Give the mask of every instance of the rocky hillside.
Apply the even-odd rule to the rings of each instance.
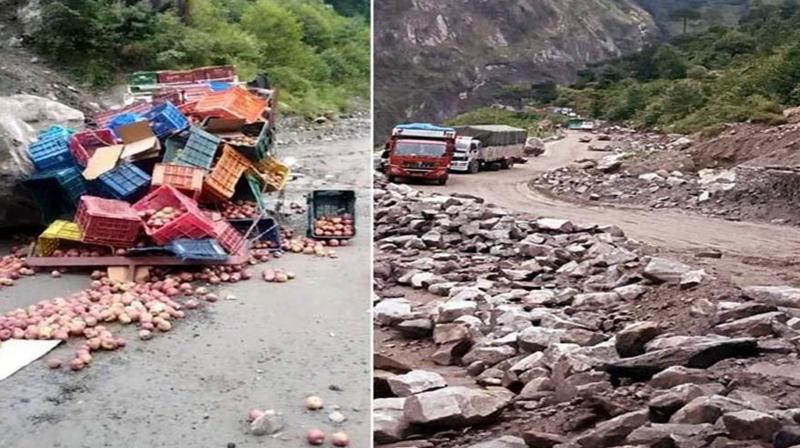
[[[726,17],[736,13],[744,0],[672,0],[666,1],[638,0],[505,0],[474,2],[459,0],[401,0],[392,2],[375,2],[375,68],[376,140],[380,142],[395,122],[411,119],[441,121],[466,110],[491,104],[512,85],[526,86],[539,81],[568,82],[583,65],[639,50],[647,40],[667,36],[677,24],[670,20],[670,12],[684,7],[703,8],[707,5],[723,3]]]

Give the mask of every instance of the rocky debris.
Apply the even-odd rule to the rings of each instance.
[[[447,386],[445,379],[440,375],[434,372],[430,372],[418,370],[414,370],[403,375],[392,376],[388,380],[388,384],[394,394],[399,397],[405,397],[435,389],[443,388]]]
[[[758,422],[766,415],[785,425],[795,420],[775,393],[784,389],[770,382],[800,381],[795,359],[800,315],[796,289],[785,287],[736,288],[685,263],[651,255],[617,229],[557,219],[518,215],[470,197],[423,194],[406,185],[385,184],[379,178],[375,196],[375,232],[376,284],[375,323],[393,335],[387,350],[408,350],[422,357],[417,364],[426,374],[408,373],[393,393],[389,384],[394,376],[381,370],[382,393],[406,395],[402,416],[391,410],[381,410],[382,440],[399,441],[404,437],[425,438],[434,446],[505,446],[521,436],[528,446],[599,447],[630,445],[685,446],[733,446],[745,437],[766,440],[762,434],[730,431],[722,419]],[[427,274],[425,288],[415,288],[413,277]],[[773,433],[780,431],[772,423],[763,426]],[[761,386],[755,376],[770,379]],[[523,425],[522,433],[509,430]]]
[[[571,166],[550,171],[533,182],[536,187],[557,195],[588,201],[638,206],[653,209],[673,209],[729,219],[800,225],[800,217],[790,212],[800,205],[796,192],[800,174],[800,160],[791,149],[800,136],[800,123],[771,127],[747,124],[733,125],[730,132],[696,142],[685,137],[650,134],[618,129],[613,132],[613,143],[608,147],[615,149],[608,159],[581,161]]]

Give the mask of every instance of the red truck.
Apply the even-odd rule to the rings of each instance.
[[[448,177],[450,164],[455,150],[456,132],[453,128],[441,127],[424,123],[414,123],[395,126],[385,148],[385,155],[387,159],[387,165],[385,171],[390,182],[406,179],[417,179],[434,181],[441,185],[446,184]]]

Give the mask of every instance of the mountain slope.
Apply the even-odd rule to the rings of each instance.
[[[660,34],[652,17],[632,0],[501,0],[487,1],[451,0],[398,0],[375,2],[375,71],[376,139],[381,140],[395,122],[410,119],[440,121],[471,108],[489,103],[509,85],[548,80],[563,82],[571,80],[577,69],[588,63],[639,50],[649,37]]]

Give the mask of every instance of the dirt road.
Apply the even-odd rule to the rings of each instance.
[[[295,156],[309,174],[288,185],[288,195],[297,198],[314,187],[358,189],[357,217],[360,234],[350,247],[339,249],[339,259],[324,259],[303,255],[287,255],[268,264],[296,272],[298,279],[282,285],[254,279],[221,289],[219,296],[235,295],[235,300],[220,300],[176,323],[172,331],[145,343],[136,339],[133,327],[119,333],[131,342],[123,351],[98,353],[90,368],[77,372],[48,370],[41,359],[0,383],[0,447],[5,448],[186,447],[216,448],[270,446],[303,447],[305,430],[316,426],[330,433],[334,428],[327,415],[337,406],[348,419],[341,427],[349,433],[354,446],[370,446],[370,290],[370,171],[357,168],[368,163],[369,138],[282,148],[281,156]],[[87,287],[87,275],[74,274],[58,280],[42,274],[0,291],[0,313]],[[249,436],[244,418],[250,407],[272,408],[284,412],[287,426],[278,440]],[[304,410],[303,399],[313,392],[325,399],[327,409],[314,413]],[[311,161],[325,153],[328,165],[321,168]],[[54,353],[69,357],[74,349],[58,347]],[[322,173],[332,174],[334,178],[315,179]],[[259,274],[263,266],[252,271]]]
[[[476,175],[452,175],[446,186],[418,186],[422,190],[447,194],[456,192],[474,195],[508,209],[543,216],[564,218],[580,222],[615,225],[621,228],[632,238],[690,261],[694,265],[708,268],[741,284],[800,284],[800,274],[796,273],[800,260],[800,229],[777,225],[736,222],[671,211],[604,206],[576,203],[550,197],[529,187],[528,183],[542,172],[567,165],[576,160],[602,157],[605,153],[588,151],[588,145],[578,142],[578,133],[569,133],[565,139],[549,143],[544,154],[510,170],[482,172]],[[721,260],[692,258],[697,251],[711,248],[723,252]]]

